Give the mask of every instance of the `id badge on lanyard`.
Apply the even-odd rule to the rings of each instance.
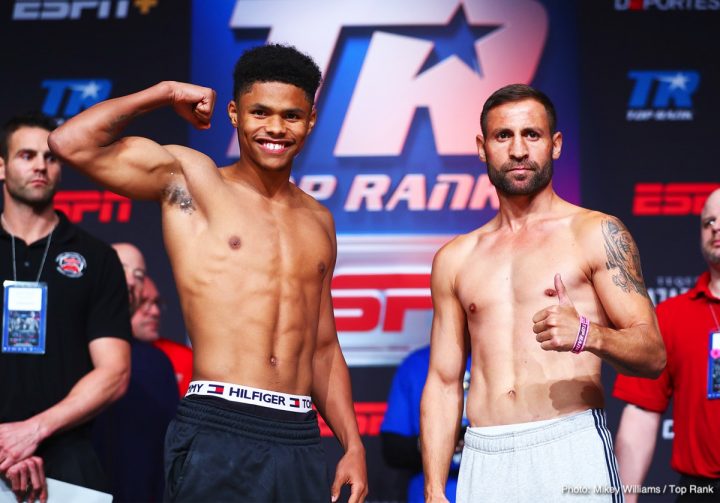
[[[709,343],[708,366],[708,380],[707,399],[720,399],[720,330],[710,332]]]
[[[8,280],[3,282],[4,290],[4,306],[2,332],[2,352],[20,354],[44,354],[46,350],[47,284],[43,282],[25,282]]]

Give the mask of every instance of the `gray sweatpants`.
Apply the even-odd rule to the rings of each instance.
[[[464,438],[465,444],[460,468],[457,492],[457,503],[496,502],[509,503],[573,501],[579,503],[624,502],[610,433],[606,426],[605,414],[601,408],[587,411],[553,420],[483,428],[468,428]]]

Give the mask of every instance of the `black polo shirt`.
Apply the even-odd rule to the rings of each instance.
[[[127,287],[122,266],[114,249],[71,223],[62,213],[58,212],[60,221],[54,230],[40,280],[48,285],[47,305],[46,344],[45,354],[33,355],[0,352],[0,423],[26,419],[53,406],[67,396],[73,386],[93,368],[89,352],[89,342],[100,337],[116,337],[130,341],[131,333]],[[36,281],[48,237],[29,245],[15,237],[17,281]],[[11,236],[0,227],[0,280],[13,280],[13,268]]]

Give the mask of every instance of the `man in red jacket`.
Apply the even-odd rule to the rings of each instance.
[[[614,396],[628,402],[623,412],[616,441],[616,450],[622,482],[627,485],[640,487],[645,477],[652,458],[661,417],[673,397],[674,438],[671,462],[672,468],[681,474],[679,485],[687,490],[677,501],[718,501],[720,497],[720,368],[720,190],[716,190],[708,197],[701,215],[701,249],[708,267],[691,290],[657,305],[657,315],[661,332],[667,349],[667,367],[658,379],[653,380],[619,375],[615,384]],[[629,503],[636,501],[637,494],[628,493],[626,498]]]

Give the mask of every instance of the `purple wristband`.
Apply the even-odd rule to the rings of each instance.
[[[584,350],[586,342],[589,329],[589,323],[588,319],[584,316],[580,315],[580,325],[574,346],[570,351],[577,354]]]

